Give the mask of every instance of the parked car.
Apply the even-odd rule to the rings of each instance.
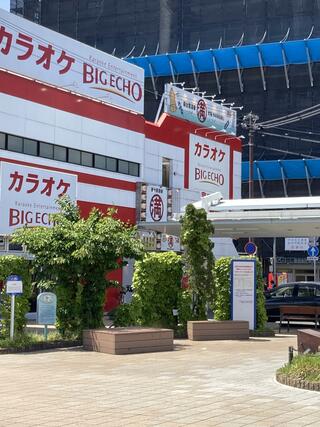
[[[306,305],[311,306],[320,306],[320,282],[295,282],[281,285],[277,288],[265,293],[266,300],[265,304],[267,312],[268,319],[272,321],[279,320],[280,316],[280,311],[279,307],[282,305],[293,305],[302,306]]]

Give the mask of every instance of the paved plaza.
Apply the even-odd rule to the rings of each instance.
[[[117,356],[73,349],[10,355],[0,355],[0,426],[160,426],[165,427],[190,425],[195,426],[320,426],[320,393],[289,388],[275,382],[275,370],[287,361],[289,345],[296,345],[296,336],[281,336],[273,338],[252,338],[248,341],[192,342],[185,340],[176,341],[175,351],[171,352]]]

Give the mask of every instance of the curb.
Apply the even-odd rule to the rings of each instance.
[[[308,380],[302,380],[291,378],[288,376],[284,374],[277,373],[276,376],[276,381],[277,381],[282,384],[285,385],[293,387],[312,391],[316,391],[320,392],[320,382],[315,383],[307,381]]]

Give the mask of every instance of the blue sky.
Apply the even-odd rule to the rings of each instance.
[[[0,0],[0,8],[2,8],[8,10],[10,9],[10,0]]]

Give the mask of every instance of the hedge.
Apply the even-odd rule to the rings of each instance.
[[[23,294],[15,298],[15,333],[23,333],[26,322],[25,316],[29,309],[29,299],[32,292],[30,266],[30,262],[23,258],[11,255],[0,257],[0,281],[4,282],[9,275],[14,274],[21,276],[23,283]],[[6,293],[5,285],[1,292],[1,299],[0,310],[1,314],[0,323],[0,337],[6,338],[5,337],[9,336],[10,324],[11,298]]]
[[[134,292],[131,304],[125,304],[116,309],[113,314],[113,318],[115,326],[123,326],[134,325],[160,327],[171,328],[181,332],[186,330],[186,325],[188,320],[192,319],[191,302],[191,295],[188,291],[181,288],[182,268],[182,263],[181,256],[173,252],[165,253],[149,253],[144,256],[143,260],[136,262],[133,283]],[[178,317],[173,315],[173,309],[178,309]]]

